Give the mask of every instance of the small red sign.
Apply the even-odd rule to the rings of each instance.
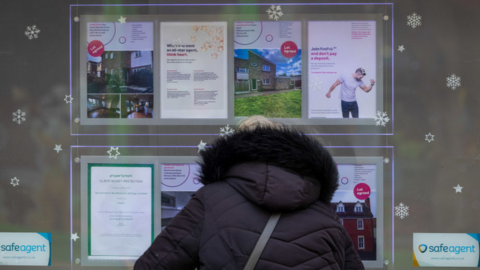
[[[285,41],[281,46],[281,52],[283,56],[287,58],[291,58],[295,56],[298,52],[298,48],[296,44],[292,41]]]
[[[371,193],[371,189],[370,188],[367,184],[363,183],[358,183],[354,188],[354,194],[356,198],[360,200],[364,200],[368,198],[369,197]]]
[[[88,45],[87,50],[90,55],[94,57],[98,57],[102,55],[104,51],[104,46],[102,42],[98,40],[92,40]]]

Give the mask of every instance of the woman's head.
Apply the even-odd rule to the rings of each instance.
[[[237,131],[252,131],[258,128],[267,128],[280,129],[284,126],[280,124],[270,120],[262,116],[256,115],[255,116],[251,116],[241,121],[237,128]]]

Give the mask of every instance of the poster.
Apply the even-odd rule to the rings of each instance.
[[[426,267],[480,267],[479,244],[480,234],[472,233],[413,233],[413,266]]]
[[[161,118],[198,118],[211,119],[228,118],[227,97],[227,34],[226,36],[227,26],[226,22],[161,22],[160,27],[161,72]]]
[[[308,72],[309,77],[308,98],[308,118],[375,118],[376,109],[376,61],[376,21],[309,21],[308,26]]]
[[[302,48],[301,39],[301,22],[291,21],[280,22],[266,21],[239,21],[235,23],[234,40],[234,79],[235,89],[234,116],[243,117],[254,115],[261,115],[272,118],[301,118],[301,109],[302,69],[301,54]]]
[[[175,215],[179,213],[188,202],[193,194],[204,185],[199,182],[197,174],[200,168],[198,164],[194,163],[179,163],[175,164],[161,164],[162,199],[161,224],[162,230],[172,220]]]
[[[153,88],[154,84],[153,75],[154,68],[153,31],[153,22],[88,22],[87,27],[87,60],[86,64],[87,80],[87,118],[111,118],[115,119],[126,118],[153,118]]]
[[[104,259],[112,259],[130,257],[139,257],[150,245],[154,238],[153,201],[154,178],[153,165],[147,164],[88,164],[88,226],[89,230],[88,235],[89,242],[88,251],[88,256],[100,256]]]
[[[377,169],[375,164],[338,164],[339,178],[339,187],[333,197],[331,203],[333,208],[341,220],[352,240],[355,248],[363,260],[376,260],[376,239],[375,237],[377,213],[377,196],[376,181]]]
[[[7,265],[40,266],[51,266],[51,233],[34,233],[30,232],[26,233],[14,233],[0,232],[0,265]]]

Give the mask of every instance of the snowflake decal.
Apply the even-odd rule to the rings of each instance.
[[[434,135],[433,135],[430,133],[425,135],[425,140],[428,141],[429,144],[431,142],[434,141]]]
[[[403,52],[405,49],[404,45],[400,45],[398,49],[398,51]]]
[[[283,13],[281,9],[281,6],[271,5],[272,6],[268,9],[266,11],[269,16],[269,19],[278,20],[282,15],[283,17]]]
[[[452,89],[453,90],[461,86],[461,78],[457,76],[454,74],[452,74],[452,75],[446,78],[447,82],[447,87]]]
[[[22,110],[18,110],[15,112],[13,112],[13,119],[12,117],[13,122],[15,122],[19,124],[20,124],[25,121],[26,121],[26,113],[21,111]]]
[[[399,206],[395,206],[395,216],[400,217],[402,219],[408,216],[409,214],[409,207],[407,206],[402,203],[400,203]]]
[[[421,16],[416,14],[417,13],[413,13],[413,14],[407,16],[407,25],[412,27],[414,29],[419,26],[421,25],[421,21],[422,17]]]
[[[120,155],[120,152],[118,151],[118,147],[110,147],[112,148],[108,151],[106,152],[109,154],[109,158],[112,158],[117,159],[118,155]],[[117,153],[114,153],[115,152]]]
[[[66,95],[64,100],[68,105],[68,103],[72,103],[73,97],[70,96],[72,95]]]
[[[386,112],[377,111],[377,112],[376,116],[374,120],[375,120],[377,126],[385,126],[387,122],[388,123],[390,119],[388,117]]]
[[[233,134],[235,130],[232,127],[231,129],[227,123],[227,126],[226,126],[222,128],[220,128],[220,133],[221,137],[227,137],[233,135]]]
[[[320,79],[316,76],[311,79],[310,85],[313,91],[317,91],[321,90],[321,87],[323,82],[319,80]]]
[[[35,39],[38,38],[38,33],[39,35],[40,31],[36,26],[37,25],[32,25],[34,26],[27,26],[27,30],[25,31],[25,35],[31,40],[35,38]]]
[[[14,187],[19,185],[19,181],[21,181],[15,177],[12,179],[11,178],[11,183],[10,184]]]

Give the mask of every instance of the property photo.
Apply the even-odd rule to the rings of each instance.
[[[371,211],[370,198],[368,198],[363,202],[358,201],[354,202],[344,202],[340,201],[331,203],[332,208],[340,219],[343,225],[346,229],[352,241],[354,246],[362,260],[376,260],[376,219]]]
[[[104,51],[102,56],[94,57],[87,53],[87,93],[153,93],[153,51]]]
[[[240,116],[263,115],[267,117],[278,118],[301,118],[301,49],[293,58],[288,58],[284,57],[279,49],[236,49],[234,61],[235,69],[234,79],[235,87],[235,116]]]
[[[124,95],[116,94],[89,94],[87,97],[87,114],[88,118],[130,118],[128,119],[137,118],[153,118],[153,94],[128,94]]]

